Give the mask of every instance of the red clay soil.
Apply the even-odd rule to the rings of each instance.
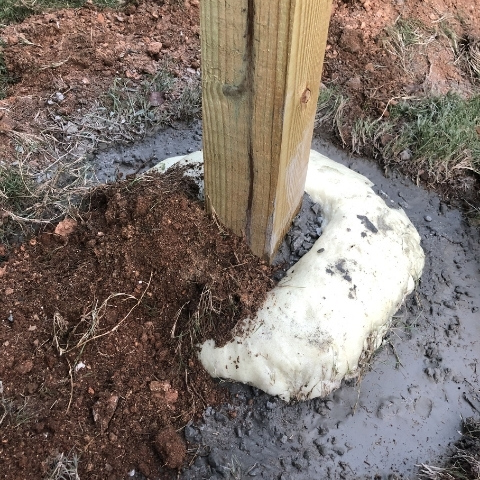
[[[181,78],[198,77],[200,69],[199,0],[176,1],[136,0],[121,10],[98,10],[90,5],[76,10],[61,10],[28,18],[22,24],[6,26],[0,32],[3,45],[2,50],[9,73],[16,80],[0,105],[0,156],[14,159],[15,133],[36,133],[45,131],[47,120],[60,116],[66,121],[73,115],[77,116],[90,108],[100,94],[105,93],[116,77],[130,78],[132,88],[147,76],[152,75],[165,66]],[[344,110],[340,130],[341,142],[350,147],[353,122],[364,116],[378,118],[389,114],[388,108],[402,99],[452,91],[468,96],[478,90],[480,80],[473,75],[465,60],[468,49],[480,44],[480,19],[471,0],[334,0],[322,80],[325,85],[339,87],[349,100]],[[421,32],[422,40],[405,50],[403,58],[388,45],[389,31],[398,20],[406,22],[412,30]],[[479,183],[459,180],[452,188],[460,187],[459,195],[463,197],[465,188],[476,189]],[[398,162],[397,167],[417,179],[419,173],[407,162]],[[316,134],[329,136],[331,127],[325,124]],[[61,103],[50,102],[57,91],[65,97]],[[460,175],[470,175],[464,169]]]
[[[19,25],[10,25],[0,32],[5,45],[3,52],[9,72],[16,80],[3,104],[3,124],[0,118],[0,131],[41,129],[44,119],[53,113],[46,107],[46,102],[55,91],[62,91],[66,97],[60,106],[49,107],[56,114],[67,116],[90,105],[112,82],[115,77],[127,77],[134,82],[168,64],[179,76],[196,74],[200,67],[199,13],[198,0],[187,0],[183,3],[172,0],[160,1],[147,0],[130,3],[123,11],[98,10],[90,6],[75,10],[62,10],[29,18]],[[447,27],[465,47],[480,40],[480,16],[476,15],[474,2],[470,0],[425,0],[420,2],[407,0],[335,0],[333,6],[323,76],[324,83],[339,86],[351,98],[346,112],[345,139],[349,136],[348,126],[359,116],[369,113],[382,114],[393,99],[432,92],[443,93],[452,90],[465,94],[474,91],[478,85],[456,56],[443,27]],[[399,19],[413,22],[430,40],[412,50],[407,68],[403,67],[398,56],[385,46],[387,31]]]
[[[133,468],[149,478],[173,478],[172,469],[177,469],[193,458],[180,430],[207,406],[224,402],[227,396],[205,372],[196,359],[196,345],[207,338],[216,338],[219,343],[229,339],[231,329],[238,321],[254,312],[272,285],[270,268],[254,257],[239,237],[219,232],[215,223],[207,217],[199,203],[183,193],[189,189],[177,174],[125,182],[97,189],[88,200],[88,209],[79,212],[75,219],[67,219],[8,254],[1,244],[0,283],[0,376],[3,391],[0,395],[0,479],[43,478],[54,454],[74,452],[81,457],[79,472],[81,478],[124,478]]]

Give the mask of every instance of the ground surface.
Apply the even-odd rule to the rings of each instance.
[[[82,478],[109,478],[109,469],[113,478],[136,468],[155,479],[163,464],[177,469],[188,459],[185,443],[175,431],[182,428],[206,407],[226,397],[197,363],[194,345],[212,336],[228,339],[230,330],[238,320],[250,314],[264,297],[272,283],[269,279],[270,269],[254,257],[237,237],[220,234],[218,227],[205,214],[200,204],[184,195],[186,185],[170,176],[163,179],[132,180],[98,191],[88,201],[91,210],[66,220],[10,253],[0,272],[0,310],[3,314],[0,335],[2,361],[0,371],[3,388],[0,406],[1,432],[0,461],[2,478],[40,478],[49,465],[39,459],[47,460],[54,451],[79,450],[84,458],[79,473]]]
[[[341,160],[371,178],[388,203],[403,207],[421,233],[428,265],[416,296],[399,315],[400,324],[360,384],[346,385],[328,399],[289,406],[247,387],[235,386],[230,397],[201,372],[190,349],[180,362],[178,349],[189,344],[193,325],[185,325],[211,297],[213,316],[221,299],[233,321],[260,301],[269,280],[263,265],[254,262],[236,239],[219,235],[217,226],[203,217],[196,202],[157,181],[149,180],[139,196],[140,184],[132,179],[96,194],[92,211],[74,214],[77,224],[72,233],[48,227],[47,231],[21,245],[0,245],[0,474],[1,478],[43,478],[56,454],[78,455],[80,478],[160,478],[175,478],[177,466],[195,464],[181,473],[184,478],[280,478],[285,479],[414,477],[419,462],[439,462],[458,437],[459,419],[479,412],[478,359],[480,332],[478,323],[480,258],[478,231],[466,224],[460,212],[451,208],[445,198],[475,195],[479,179],[460,170],[447,189],[400,161],[396,166],[415,179],[441,190],[443,200],[418,188],[396,173],[385,179],[374,165],[342,156]],[[188,153],[201,147],[201,123],[195,123],[187,129],[170,129],[127,147],[117,141],[139,139],[158,117],[175,125],[182,115],[171,108],[182,98],[179,85],[195,89],[200,77],[198,2],[145,1],[121,11],[99,11],[91,7],[30,17],[22,24],[1,28],[3,56],[14,81],[0,105],[0,165],[24,166],[39,182],[49,176],[42,170],[56,160],[82,161],[87,157],[100,181],[110,181],[141,171],[168,156]],[[339,85],[351,98],[337,133],[348,145],[354,120],[364,114],[388,116],[388,107],[402,97],[454,90],[468,96],[479,88],[462,56],[451,46],[454,38],[473,48],[480,37],[480,19],[471,0],[386,1],[335,2],[329,36],[323,83]],[[422,22],[413,44],[399,50],[389,44],[387,30],[400,17]],[[165,69],[181,83],[162,78],[141,91],[144,98],[128,97],[149,76]],[[126,89],[111,91],[106,101],[99,99],[120,76]],[[340,154],[317,140],[314,146],[333,158]],[[131,108],[116,109],[116,100],[132,100]],[[335,131],[324,126],[316,134],[326,137]],[[203,412],[203,418],[181,430],[188,421]],[[175,278],[175,288],[170,291],[168,281]],[[103,337],[81,344],[102,332]]]
[[[130,2],[126,9],[119,11],[99,11],[93,7],[62,11],[31,17],[19,25],[11,25],[2,29],[3,52],[6,66],[15,83],[8,88],[8,96],[0,106],[0,132],[10,132],[10,140],[1,145],[4,152],[11,152],[22,133],[53,133],[56,138],[62,140],[80,130],[83,142],[89,137],[93,148],[98,146],[92,138],[107,143],[123,137],[111,136],[99,140],[106,128],[111,135],[112,125],[104,122],[92,130],[81,119],[91,108],[98,96],[110,87],[115,78],[127,78],[130,89],[136,89],[145,77],[165,68],[176,75],[185,85],[198,84],[200,68],[199,19],[198,1],[148,1]],[[350,147],[361,149],[363,144],[354,131],[354,123],[362,117],[377,118],[388,117],[390,108],[403,99],[421,98],[426,95],[453,91],[467,97],[477,92],[480,84],[480,17],[475,14],[476,4],[469,0],[429,0],[425,1],[401,0],[374,0],[348,1],[336,0],[333,6],[323,77],[325,86],[340,90],[348,102],[337,106],[336,115],[323,124],[317,133],[327,136],[333,130],[337,140]],[[396,167],[425,184],[448,183],[441,188],[449,196],[473,195],[478,187],[478,177],[471,178],[466,164],[440,180],[424,168],[413,163],[408,159],[395,158]],[[158,85],[145,94],[143,104],[134,108],[135,117],[145,108],[153,116],[177,99],[178,93],[170,87]],[[389,141],[388,135],[378,139],[381,148]]]

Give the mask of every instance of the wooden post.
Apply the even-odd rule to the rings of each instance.
[[[254,254],[271,261],[300,205],[303,194],[331,9],[331,0],[201,0],[202,85],[203,91],[203,134],[206,203],[208,212],[214,212],[225,225],[239,235],[244,235]]]

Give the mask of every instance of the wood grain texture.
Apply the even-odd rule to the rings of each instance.
[[[223,223],[239,235],[243,235],[255,254],[268,260],[272,259],[298,208],[303,194],[331,8],[331,0],[201,0],[202,67],[205,186],[207,210],[214,212]]]

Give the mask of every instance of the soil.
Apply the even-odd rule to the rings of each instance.
[[[225,339],[230,326],[256,308],[271,283],[271,271],[247,252],[239,239],[220,233],[215,223],[205,217],[190,190],[179,178],[137,180],[134,175],[168,156],[189,153],[201,146],[201,123],[184,128],[166,129],[131,146],[119,145],[90,155],[99,180],[113,182],[122,175],[130,179],[95,191],[88,208],[11,250],[0,244],[0,478],[43,478],[56,454],[78,453],[80,478],[190,479],[259,477],[268,479],[357,478],[413,478],[422,462],[441,462],[459,438],[460,418],[480,414],[479,361],[480,254],[479,233],[444,199],[417,187],[399,173],[379,169],[373,162],[352,158],[322,141],[330,131],[317,132],[313,147],[373,180],[378,193],[395,208],[402,207],[420,232],[428,263],[417,291],[397,315],[398,325],[359,382],[349,382],[327,398],[290,406],[250,387],[213,382],[198,364],[192,344],[212,334]],[[117,12],[88,7],[38,15],[1,30],[5,60],[16,81],[0,104],[0,154],[3,161],[14,160],[16,135],[41,133],[52,117],[70,118],[88,110],[116,77],[126,76],[134,85],[166,64],[179,78],[199,76],[198,1],[146,1]],[[342,137],[348,143],[352,121],[365,113],[388,115],[388,105],[402,97],[451,90],[467,95],[479,88],[438,28],[445,19],[465,45],[480,38],[480,19],[471,0],[427,0],[422,2],[378,0],[335,1],[327,48],[323,83],[341,85],[351,98]],[[433,41],[414,51],[406,70],[383,45],[385,30],[400,16],[417,20],[436,33]],[[211,324],[192,331],[192,322],[210,299]],[[478,177],[470,177],[468,189],[478,191]],[[445,192],[453,197],[469,194],[465,189]],[[50,102],[58,91],[65,97],[61,102]],[[98,318],[96,330],[88,330]]]
[[[132,1],[123,11],[98,10],[90,5],[76,10],[62,10],[29,18],[19,25],[11,25],[2,29],[3,52],[8,70],[16,83],[9,88],[8,97],[0,103],[0,131],[8,134],[0,152],[11,153],[15,148],[11,131],[40,132],[49,120],[59,116],[67,120],[74,115],[81,115],[111,85],[114,78],[125,77],[131,80],[132,86],[166,66],[180,78],[198,77],[200,73],[199,0]],[[340,129],[341,143],[350,145],[354,120],[367,115],[376,117],[387,116],[389,107],[403,98],[452,91],[467,96],[476,91],[480,83],[472,74],[464,55],[480,38],[480,19],[471,0],[429,0],[418,2],[407,0],[334,0],[322,81],[327,85],[339,86],[350,99],[344,110],[344,120]],[[386,45],[387,31],[399,19],[409,22],[423,34],[422,40],[399,55]],[[461,169],[452,179],[451,188],[443,188],[444,194],[450,196],[474,195],[480,179]],[[407,162],[396,165],[414,178],[419,174]],[[330,136],[333,129],[324,125],[317,135]],[[55,100],[58,93],[63,95],[61,103]],[[456,41],[457,51],[452,45],[452,39]]]
[[[0,469],[2,478],[41,478],[53,452],[79,451],[83,459],[79,472],[81,478],[118,478],[135,468],[150,478],[171,478],[168,469],[178,469],[191,458],[184,440],[177,432],[209,406],[225,400],[226,395],[204,371],[196,359],[196,344],[214,336],[221,343],[231,338],[231,329],[241,320],[254,312],[272,286],[271,269],[251,254],[241,239],[224,232],[205,214],[201,204],[187,195],[191,188],[177,172],[165,176],[129,180],[96,190],[85,201],[88,209],[79,211],[76,219],[68,218],[2,257],[0,280],[0,340],[1,418]]]

